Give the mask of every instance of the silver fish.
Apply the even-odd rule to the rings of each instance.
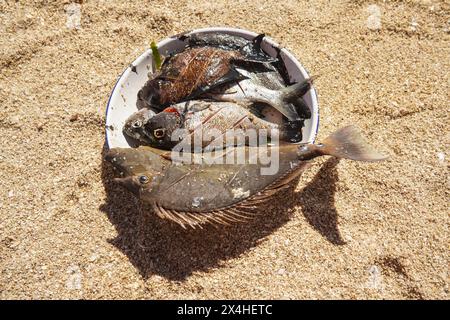
[[[190,152],[210,151],[225,148],[229,146],[250,145],[255,146],[268,143],[278,143],[278,141],[298,142],[301,137],[301,131],[304,121],[294,121],[288,122],[281,118],[278,123],[267,121],[251,112],[252,105],[244,105],[232,102],[221,102],[197,100],[178,104],[164,110],[151,118],[145,123],[140,120],[142,110],[128,120],[126,128],[132,128],[135,132],[134,136],[151,146],[169,150],[175,147]],[[258,109],[253,111],[257,113]]]
[[[293,84],[287,87],[281,84],[281,77],[275,72],[262,72],[258,73],[250,72],[244,69],[237,69],[238,72],[247,78],[232,85],[228,84],[218,92],[214,91],[207,92],[202,96],[218,101],[222,101],[242,103],[252,103],[257,102],[271,106],[277,110],[289,120],[293,121],[302,119],[301,115],[298,111],[297,105],[300,100],[312,87],[313,77],[305,80],[302,82]]]

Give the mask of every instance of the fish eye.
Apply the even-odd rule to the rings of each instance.
[[[149,182],[149,178],[147,176],[143,175],[142,176],[138,176],[140,177],[138,178],[140,183],[143,184],[145,184]]]
[[[158,128],[153,131],[153,135],[157,138],[159,139],[163,137],[164,137],[165,133],[165,129],[163,128]]]
[[[140,128],[142,126],[142,122],[140,120],[138,120],[136,121],[132,124],[133,129],[134,128]]]

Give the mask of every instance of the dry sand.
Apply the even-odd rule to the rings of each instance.
[[[137,298],[154,299],[253,298],[300,299],[304,298],[399,299],[407,298],[448,299],[448,214],[449,80],[450,54],[448,1],[266,1],[173,1],[138,1],[128,5],[123,1],[84,1],[81,6],[80,29],[73,29],[77,21],[73,15],[67,27],[66,1],[0,1],[0,98],[2,106],[0,112],[0,298],[85,298]],[[102,164],[105,107],[111,90],[118,76],[131,61],[147,48],[149,42],[187,30],[207,26],[233,26],[266,33],[292,51],[312,74],[322,75],[316,82],[321,110],[320,140],[339,127],[352,123],[359,125],[376,147],[391,156],[389,161],[373,164],[319,159],[291,189],[275,198],[266,214],[249,225],[186,231],[171,223],[140,213],[133,196],[110,183],[110,167]]]

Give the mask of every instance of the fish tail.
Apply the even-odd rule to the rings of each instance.
[[[317,78],[315,76],[304,80],[304,81],[297,83],[294,84],[288,87],[281,90],[281,100],[285,103],[291,103],[293,102],[300,97],[304,95],[311,89],[313,81]]]
[[[263,33],[258,35],[254,38],[253,38],[252,42],[254,45],[256,49],[261,50],[262,50],[261,47],[262,42],[265,36],[265,34]]]
[[[371,146],[366,142],[356,127],[352,126],[347,126],[338,130],[325,139],[322,144],[316,146],[318,152],[322,155],[330,155],[335,157],[355,160],[360,161],[379,161],[384,160],[388,157],[379,153]]]

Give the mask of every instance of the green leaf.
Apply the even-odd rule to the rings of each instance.
[[[161,66],[162,62],[161,56],[158,50],[158,48],[155,42],[153,40],[150,45],[152,52],[153,57],[155,64],[157,70],[159,70]]]

